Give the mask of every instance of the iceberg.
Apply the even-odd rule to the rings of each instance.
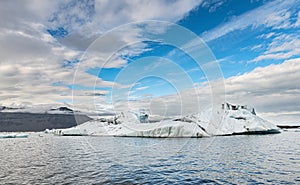
[[[227,135],[250,134],[263,134],[280,133],[279,128],[275,125],[264,119],[256,115],[255,109],[247,106],[233,105],[226,102],[226,107],[222,103],[222,109],[216,110],[214,115],[212,109],[207,110],[202,112],[198,114],[194,114],[184,117],[185,118],[197,123],[203,126],[204,129],[211,135]],[[217,117],[217,118],[211,120],[217,120],[217,124],[211,121],[210,116]]]
[[[86,136],[88,135],[85,129],[75,128],[77,127],[71,127],[73,128],[62,129],[58,129],[53,131],[54,135],[63,136]]]
[[[0,133],[0,138],[28,138],[28,134],[24,133],[5,133],[7,134],[3,133],[1,135]]]
[[[178,137],[203,137],[227,135],[250,134],[265,134],[280,133],[279,128],[273,124],[256,115],[254,108],[226,103],[218,109],[214,110],[211,108],[198,113],[180,117],[172,118],[155,122],[148,121],[144,119],[141,120],[141,114],[129,112],[127,114],[123,113],[112,118],[106,119],[102,118],[98,120],[92,120],[72,128],[56,130],[56,135],[78,135],[101,136],[132,137],[151,137],[155,138]]]

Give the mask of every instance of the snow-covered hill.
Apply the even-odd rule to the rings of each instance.
[[[82,134],[82,135],[107,136],[117,136],[140,137],[204,137],[220,135],[249,134],[258,134],[279,133],[279,128],[267,121],[257,116],[253,108],[226,103],[221,106],[223,107],[216,110],[207,109],[199,113],[167,120],[163,120],[153,123],[140,123],[138,117],[135,115],[130,113],[126,114],[123,113],[112,119],[101,119],[101,121],[95,120],[90,121],[66,130],[57,130],[56,133],[60,135],[72,135],[72,131],[78,135]]]

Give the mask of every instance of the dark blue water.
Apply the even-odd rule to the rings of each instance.
[[[187,138],[167,139],[132,138],[88,137],[58,137],[47,135],[40,137],[35,133],[26,139],[0,139],[0,184],[119,184],[239,184],[300,184],[300,132],[284,132],[280,134],[269,135],[235,136],[192,139]]]

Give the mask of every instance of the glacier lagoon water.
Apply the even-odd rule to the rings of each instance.
[[[245,184],[300,184],[300,132],[284,132],[280,134],[268,135],[244,135],[222,137],[200,138],[175,138],[169,139],[94,137],[59,137],[48,135],[41,137],[37,134],[32,134],[26,139],[0,139],[0,184],[128,184]]]

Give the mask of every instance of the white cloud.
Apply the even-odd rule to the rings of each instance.
[[[6,62],[21,62],[30,60],[38,58],[42,58],[47,55],[51,52],[51,46],[50,46],[37,37],[29,37],[26,33],[18,31],[14,32],[15,31],[9,31],[9,32],[0,34],[0,60]]]
[[[273,64],[263,68],[259,67],[252,71],[248,73],[238,76],[232,77],[226,80],[226,85],[227,93],[233,93],[241,91],[256,93],[259,96],[263,91],[265,95],[272,93],[283,92],[287,90],[291,90],[300,89],[300,84],[296,83],[290,83],[296,81],[300,74],[298,73],[300,70],[300,58],[288,60],[281,64],[275,65]]]
[[[207,8],[210,13],[213,12],[217,11],[215,10],[217,9],[222,5],[223,5],[225,1],[221,0],[211,0],[207,1],[204,1],[201,6],[205,8]]]
[[[300,25],[300,12],[298,12],[298,15],[297,20],[295,24],[295,27],[299,27]]]
[[[263,46],[263,44],[257,44],[259,45],[254,45],[253,48],[252,46],[250,50],[254,51],[257,50],[261,49]],[[247,49],[246,47],[245,49]]]
[[[268,49],[268,53],[280,52],[289,51],[294,51],[294,52],[295,54],[299,53],[300,45],[300,40],[298,35],[296,34],[291,34],[287,35],[283,35],[275,38],[270,44]],[[293,50],[297,50],[295,51]],[[298,53],[297,51],[298,50]]]
[[[149,88],[149,86],[142,86],[144,87],[139,87],[135,89],[138,91],[144,90]]]
[[[113,2],[111,1],[96,1],[95,10],[96,8],[96,16],[101,16],[102,18],[97,20],[94,24],[97,25],[104,30],[108,30],[113,28],[122,24],[139,21],[150,20],[158,20],[175,22],[181,19],[190,11],[200,4],[201,0],[182,1],[174,0],[176,1],[158,0],[141,0],[143,1],[135,0],[127,0],[123,1],[117,1]]]
[[[59,4],[64,1],[56,0],[50,1],[28,0],[19,1],[17,0],[5,0],[1,1],[0,12],[0,28],[10,30],[23,32],[34,37],[39,36],[45,33],[40,30],[34,30],[38,27],[33,27],[39,25],[44,26],[47,21],[49,17],[54,11],[54,10],[58,8]]]
[[[59,39],[62,43],[72,47],[84,50],[86,48],[98,37],[115,28],[121,25],[140,21],[151,20],[155,20],[175,22],[183,18],[192,10],[200,4],[203,0],[198,0],[182,1],[178,0],[172,1],[162,0],[134,0],[116,1],[100,0],[95,2],[94,7],[89,6],[82,11],[83,2],[76,3],[72,2],[64,3],[64,9],[60,9],[56,12],[53,20],[50,24],[51,28],[64,27],[71,33],[68,37]],[[128,35],[125,38],[133,38],[128,36],[131,33],[126,31],[122,32]],[[83,11],[85,16],[80,16]],[[75,21],[77,20],[84,20],[82,21]]]
[[[275,32],[271,32],[269,33],[265,33],[259,36],[258,37],[258,38],[262,38],[266,39],[270,38],[275,35],[277,34]]]
[[[273,59],[277,60],[284,59],[288,59],[297,56],[299,56],[300,50],[300,40],[298,35],[296,34],[277,34],[268,45],[264,53],[261,54],[254,59],[253,58],[253,62],[258,62],[262,60],[266,60]]]
[[[245,29],[249,27],[256,28],[260,26],[271,27],[269,28],[277,29],[288,28],[292,26],[289,20],[289,18],[291,15],[290,9],[294,7],[299,7],[299,1],[295,0],[286,1],[282,0],[280,1],[272,1],[264,5],[253,10],[236,17],[233,17],[230,21],[220,25],[213,29],[203,33],[201,36],[207,42],[218,38],[223,36],[229,33],[237,30],[241,30]]]
[[[236,103],[242,103],[252,105],[257,108],[259,114],[274,113],[278,118],[283,112],[296,111],[300,110],[300,84],[297,82],[300,77],[300,58],[296,59],[286,60],[284,63],[276,65],[273,64],[263,68],[258,68],[248,73],[244,74],[240,76],[235,76],[225,80],[226,94],[227,99]],[[273,116],[267,116],[267,118],[277,123]],[[293,117],[289,117],[288,119],[293,119]],[[286,119],[285,122],[289,122]]]
[[[263,60],[267,60],[274,59],[278,60],[281,59],[287,59],[293,56],[293,53],[289,52],[288,53],[280,52],[278,53],[273,53],[263,54],[255,58],[253,61],[256,62]]]

